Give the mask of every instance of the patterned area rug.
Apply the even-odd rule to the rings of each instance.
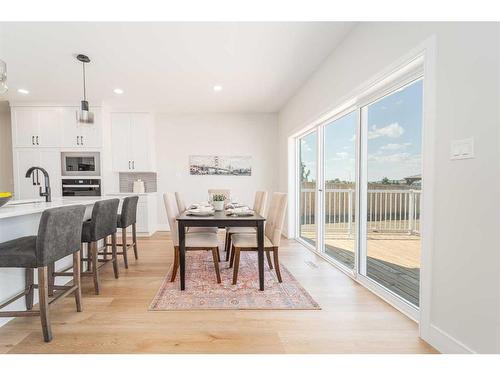
[[[222,284],[217,284],[211,252],[195,251],[186,253],[186,291],[181,291],[179,285],[179,272],[174,282],[170,282],[172,267],[170,269],[160,288],[150,306],[150,310],[157,311],[173,310],[240,309],[279,309],[302,310],[321,309],[318,304],[298,282],[290,272],[281,264],[281,271],[283,282],[279,284],[274,270],[270,270],[265,259],[265,291],[258,291],[257,252],[242,252],[240,258],[240,266],[237,285],[232,285],[232,275],[233,269],[228,268],[228,262],[219,262]]]

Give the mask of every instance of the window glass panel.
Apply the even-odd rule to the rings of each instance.
[[[317,132],[315,131],[299,139],[299,180],[299,206],[300,204],[299,212],[300,232],[299,234],[301,238],[313,245],[316,245],[316,190],[317,178],[316,174],[317,168]]]

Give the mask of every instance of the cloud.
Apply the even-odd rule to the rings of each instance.
[[[412,144],[410,142],[406,142],[404,143],[391,143],[384,145],[380,147],[380,150],[389,151],[403,150]]]
[[[400,124],[396,122],[381,128],[377,128],[377,126],[373,124],[372,128],[368,133],[368,139],[373,139],[378,138],[384,136],[386,136],[390,138],[397,138],[401,136],[404,132],[404,129],[399,125]]]
[[[396,153],[387,155],[373,154],[368,156],[368,160],[370,161],[383,162],[400,162],[404,161],[409,160],[410,154],[408,153],[403,152],[401,153]]]
[[[347,158],[349,154],[346,152],[337,152],[336,155],[339,159],[347,159]]]

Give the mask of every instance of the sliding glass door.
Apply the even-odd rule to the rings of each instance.
[[[323,189],[324,217],[323,244],[325,254],[349,269],[354,269],[356,245],[356,223],[355,219],[356,185],[356,134],[358,126],[358,117],[357,112],[351,112],[325,125],[324,130],[324,168],[323,172],[324,180]]]
[[[317,181],[318,134],[316,130],[299,139],[299,234],[300,238],[312,245],[316,245],[317,239],[316,213]]]
[[[362,263],[361,270],[366,276],[415,306],[419,306],[420,256],[420,203],[422,179],[421,161],[422,157],[422,97],[423,81],[419,79],[362,108],[363,127],[367,145],[365,154],[366,176],[366,223],[365,234],[366,254],[360,259]]]
[[[411,310],[419,307],[420,261],[420,207],[422,191],[422,139],[423,79],[416,73],[411,80],[407,75],[405,81],[401,80],[399,85],[393,84],[393,89],[380,90],[379,97],[372,91],[351,110],[326,121],[310,132],[298,138],[297,172],[298,176],[298,237],[344,269],[352,271],[353,276],[369,287],[376,289],[387,297],[405,301]]]

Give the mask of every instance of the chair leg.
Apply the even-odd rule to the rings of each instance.
[[[279,282],[280,282],[281,284],[282,280],[280,269],[278,254],[278,248],[274,246],[273,251],[274,261],[274,265],[277,277]]]
[[[87,259],[88,257],[87,264],[87,271],[92,272],[92,258],[91,260],[92,255],[91,246],[92,248],[92,243],[90,242],[88,243],[87,244]]]
[[[127,243],[126,228],[122,228],[122,249],[125,267],[127,269],[128,269],[128,265],[127,250]]]
[[[220,260],[218,256],[218,247],[214,247],[213,249],[212,247],[212,252],[215,270],[216,271],[216,275],[217,283],[221,284],[221,280],[219,266],[219,262]]]
[[[48,266],[38,267],[38,286],[39,302],[40,316],[44,341],[49,343],[52,339],[52,334],[51,330],[48,295]]]
[[[81,312],[82,310],[81,299],[82,299],[81,292],[81,279],[80,256],[80,250],[74,253],[73,254],[73,282],[76,287],[77,285],[77,288],[74,293],[75,300],[77,311],[77,312]]]
[[[27,289],[28,287],[28,291],[25,297],[26,309],[28,310],[32,310],[33,304],[34,288],[33,283],[34,285],[34,269],[30,268],[26,268],[25,271],[25,284]]]
[[[137,261],[138,257],[137,239],[136,227],[136,223],[132,224],[132,235],[133,245],[135,258]]]
[[[226,258],[225,259],[226,262],[229,261],[230,249],[230,243],[229,245],[230,238],[230,234],[227,227],[226,230],[225,241],[224,246]]]
[[[103,241],[104,242],[103,257],[104,260],[107,260],[108,252],[107,247],[108,249],[108,236],[106,236]]]
[[[95,294],[98,295],[100,294],[100,289],[99,274],[98,263],[97,246],[97,242],[92,242],[90,248],[91,246],[92,262],[92,270],[94,285],[95,290]]]
[[[118,259],[117,256],[117,243],[116,232],[111,235],[112,245],[112,256],[113,268],[115,279],[118,279],[119,277]]]
[[[53,273],[55,272],[55,263],[53,262],[48,264],[47,269],[48,279],[47,277],[48,289],[48,296],[50,297],[54,296],[54,286],[55,282]]]
[[[265,250],[266,255],[269,267],[272,271],[273,267],[271,259],[270,252],[269,250]]]
[[[174,262],[172,270],[171,280],[169,281],[173,282],[175,281],[176,275],[179,265],[179,251],[178,247],[174,247]]]
[[[234,264],[235,250],[235,249],[233,245],[231,245],[231,249],[230,260],[229,268],[232,268]]]
[[[238,248],[233,247],[234,261],[233,280],[232,284],[235,285],[237,284],[237,280],[239,268],[240,256],[240,249]]]

